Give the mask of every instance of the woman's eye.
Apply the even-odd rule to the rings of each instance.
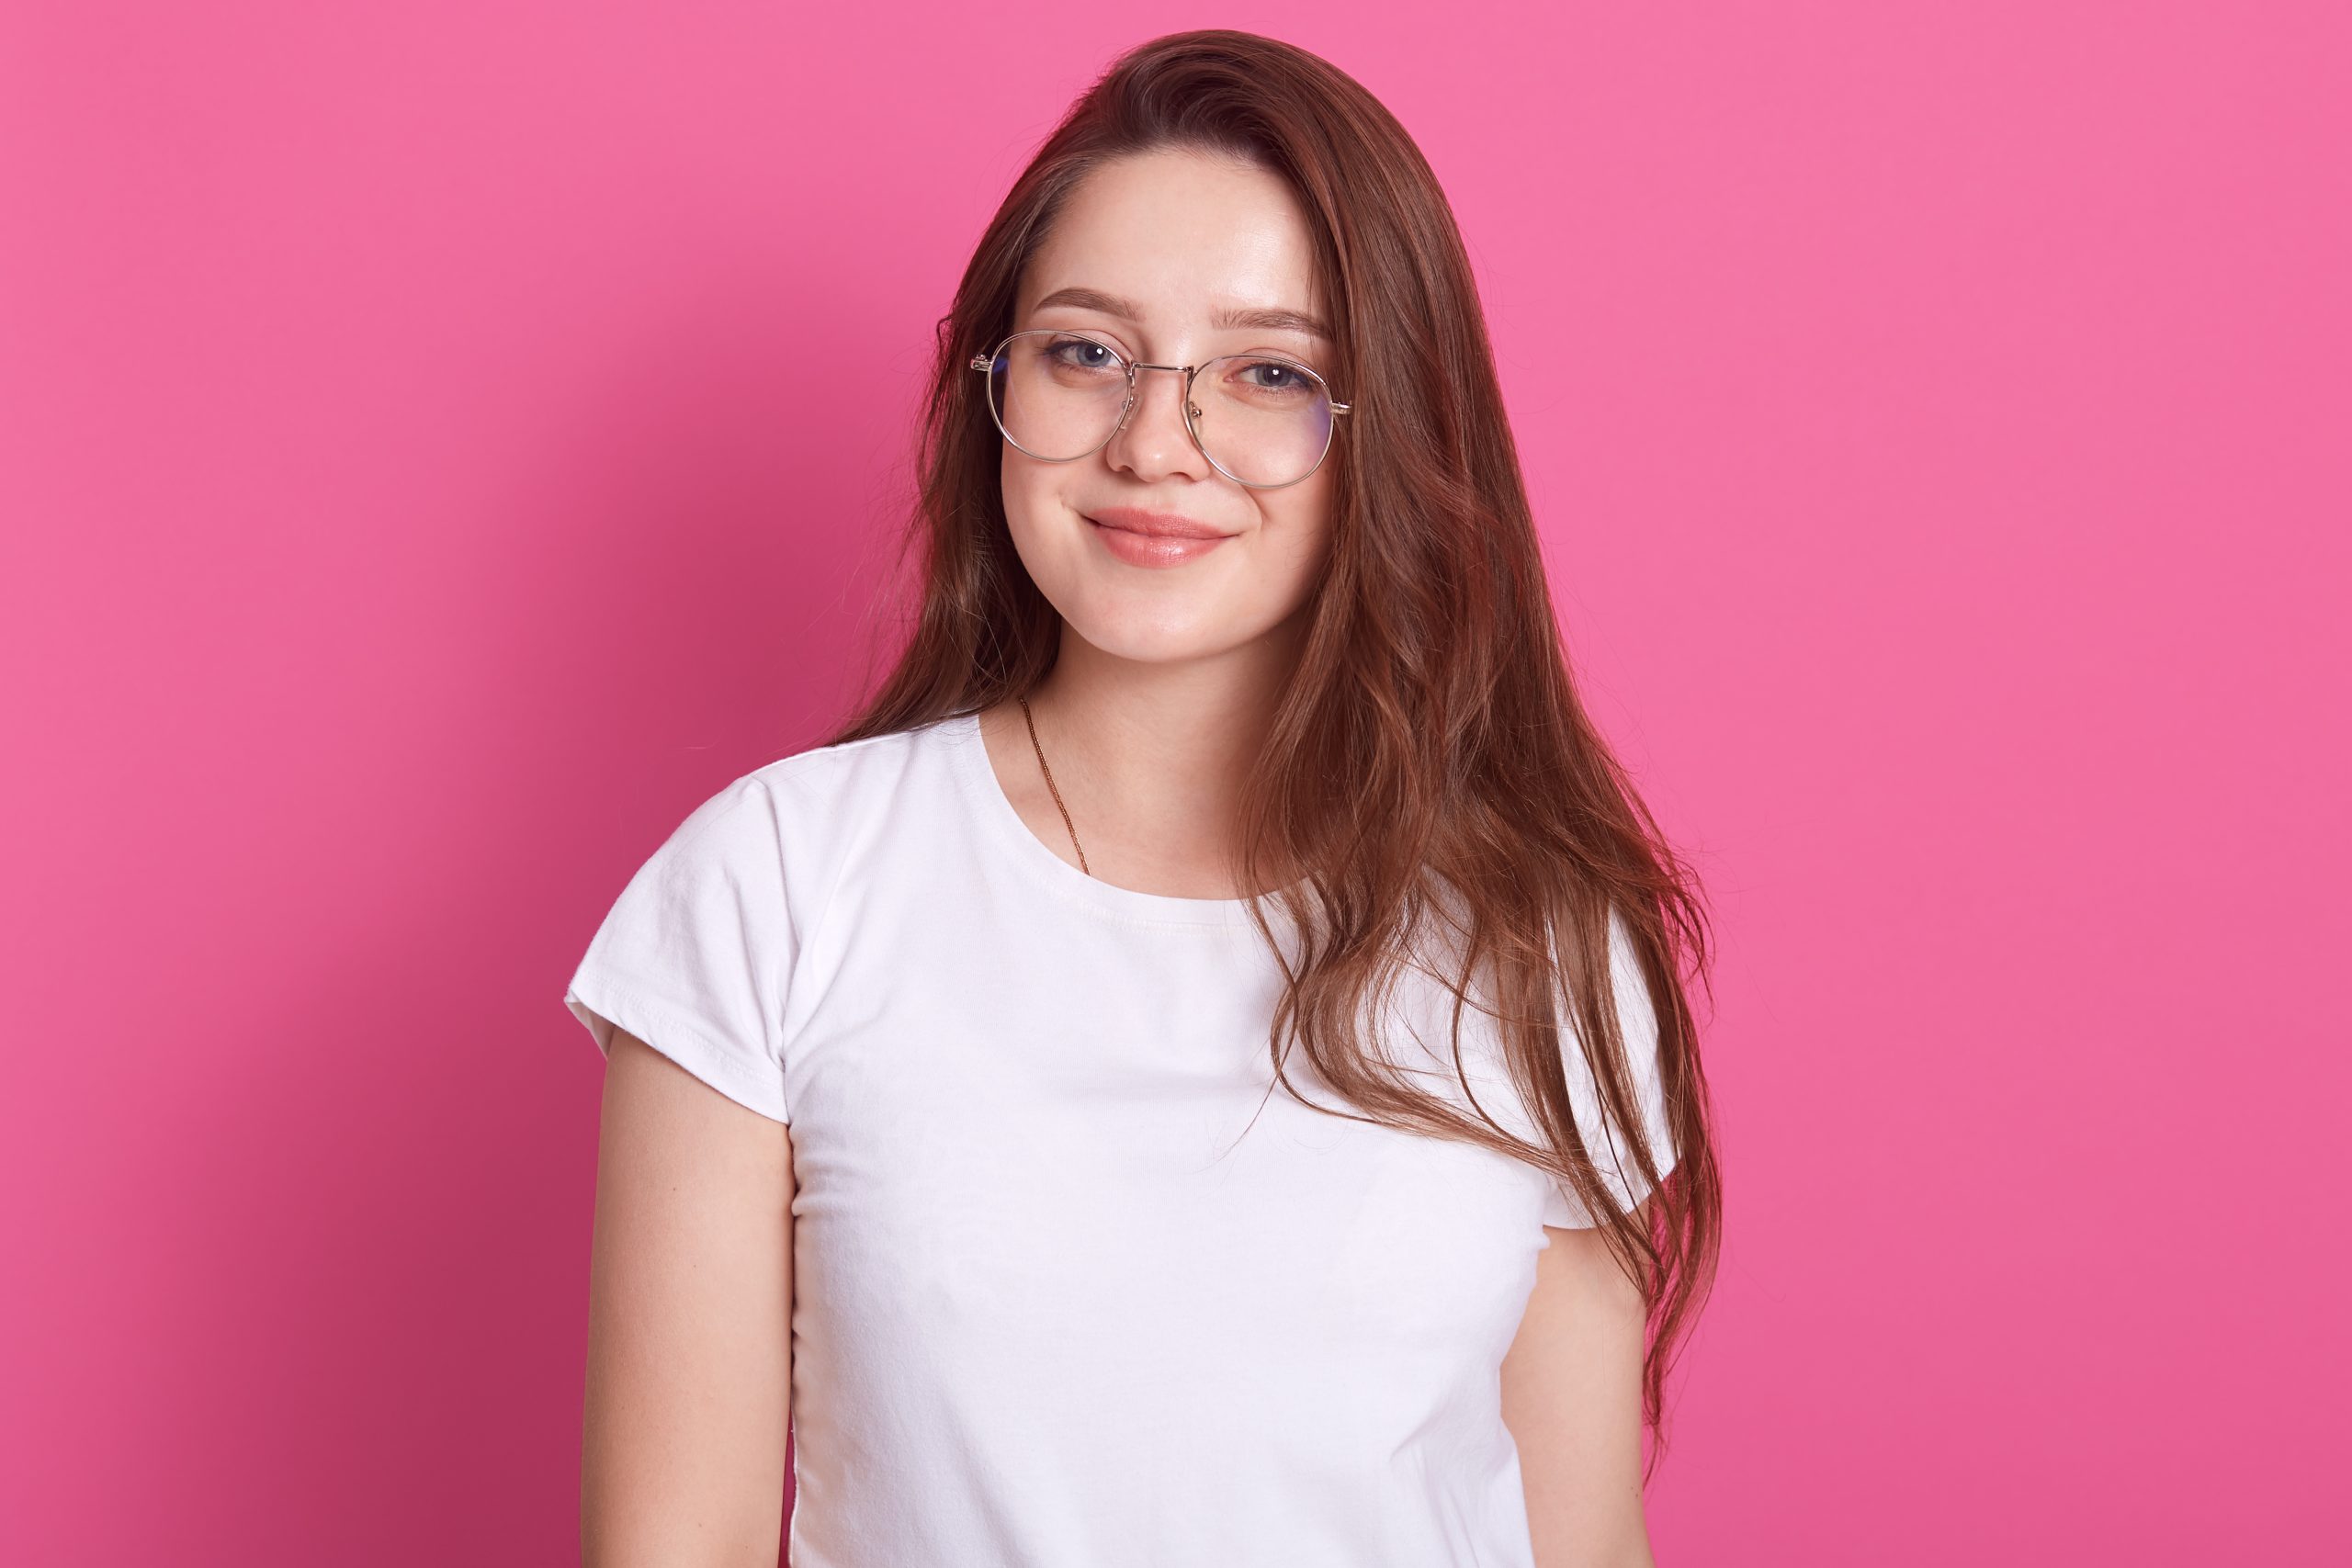
[[[1295,366],[1278,361],[1262,360],[1244,363],[1237,367],[1237,380],[1240,389],[1256,394],[1295,397],[1308,390],[1313,385],[1307,374]]]
[[[1048,346],[1047,353],[1067,366],[1079,368],[1101,368],[1115,362],[1116,356],[1102,345],[1088,340],[1072,339],[1057,342]]]

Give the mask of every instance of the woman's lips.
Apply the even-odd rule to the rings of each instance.
[[[1148,568],[1172,567],[1194,559],[1217,547],[1228,537],[1189,520],[1113,511],[1086,519],[1112,555],[1129,564]]]

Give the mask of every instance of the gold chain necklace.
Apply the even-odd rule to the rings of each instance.
[[[1091,876],[1069,813],[1056,786],[1036,734],[1034,720],[1026,696],[1017,696],[1044,776],[1053,798],[1069,833],[1083,873]]]

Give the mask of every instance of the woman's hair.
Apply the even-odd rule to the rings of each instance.
[[[1245,789],[1237,870],[1242,888],[1265,886],[1264,868],[1303,869],[1302,888],[1251,898],[1252,918],[1279,954],[1262,908],[1278,903],[1301,934],[1270,1040],[1280,1081],[1287,1032],[1327,1082],[1373,1122],[1487,1145],[1544,1167],[1578,1195],[1648,1303],[1643,1416],[1663,1454],[1665,1376],[1713,1282],[1722,1220],[1709,1100],[1685,987],[1709,972],[1707,919],[1696,886],[1582,707],[1563,648],[1473,276],[1448,201],[1407,130],[1363,85],[1310,51],[1246,32],[1210,28],[1165,36],[1125,53],[1073,105],[1000,205],[941,321],[916,454],[920,494],[906,541],[921,583],[896,666],[831,745],[973,713],[1035,688],[1057,655],[1059,620],[1015,555],[999,490],[1002,444],[968,364],[1009,334],[1022,272],[1079,184],[1111,160],[1170,148],[1228,156],[1283,176],[1305,209],[1337,344],[1329,378],[1352,412],[1334,450],[1332,554],[1296,666]],[[1435,919],[1447,930],[1454,1060],[1464,1006],[1493,1012],[1510,1078],[1545,1143],[1532,1144],[1407,1084],[1354,1030]],[[1661,1183],[1612,999],[1610,914],[1619,913],[1657,1021],[1659,1079],[1676,1157]],[[1631,1213],[1621,1209],[1579,1135],[1557,1028],[1570,1015],[1616,1141],[1611,1161],[1657,1192]]]

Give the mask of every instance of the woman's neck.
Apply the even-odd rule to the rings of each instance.
[[[1028,698],[1026,720],[1017,701],[1006,700],[981,715],[982,732],[1001,787],[1033,833],[1074,866],[1073,829],[1091,874],[1118,886],[1185,897],[1237,897],[1231,869],[1240,799],[1272,720],[1279,682],[1263,668],[1264,655],[1160,666],[1103,655],[1066,633],[1060,660]],[[1050,790],[1037,759],[1041,749],[1054,787]]]

